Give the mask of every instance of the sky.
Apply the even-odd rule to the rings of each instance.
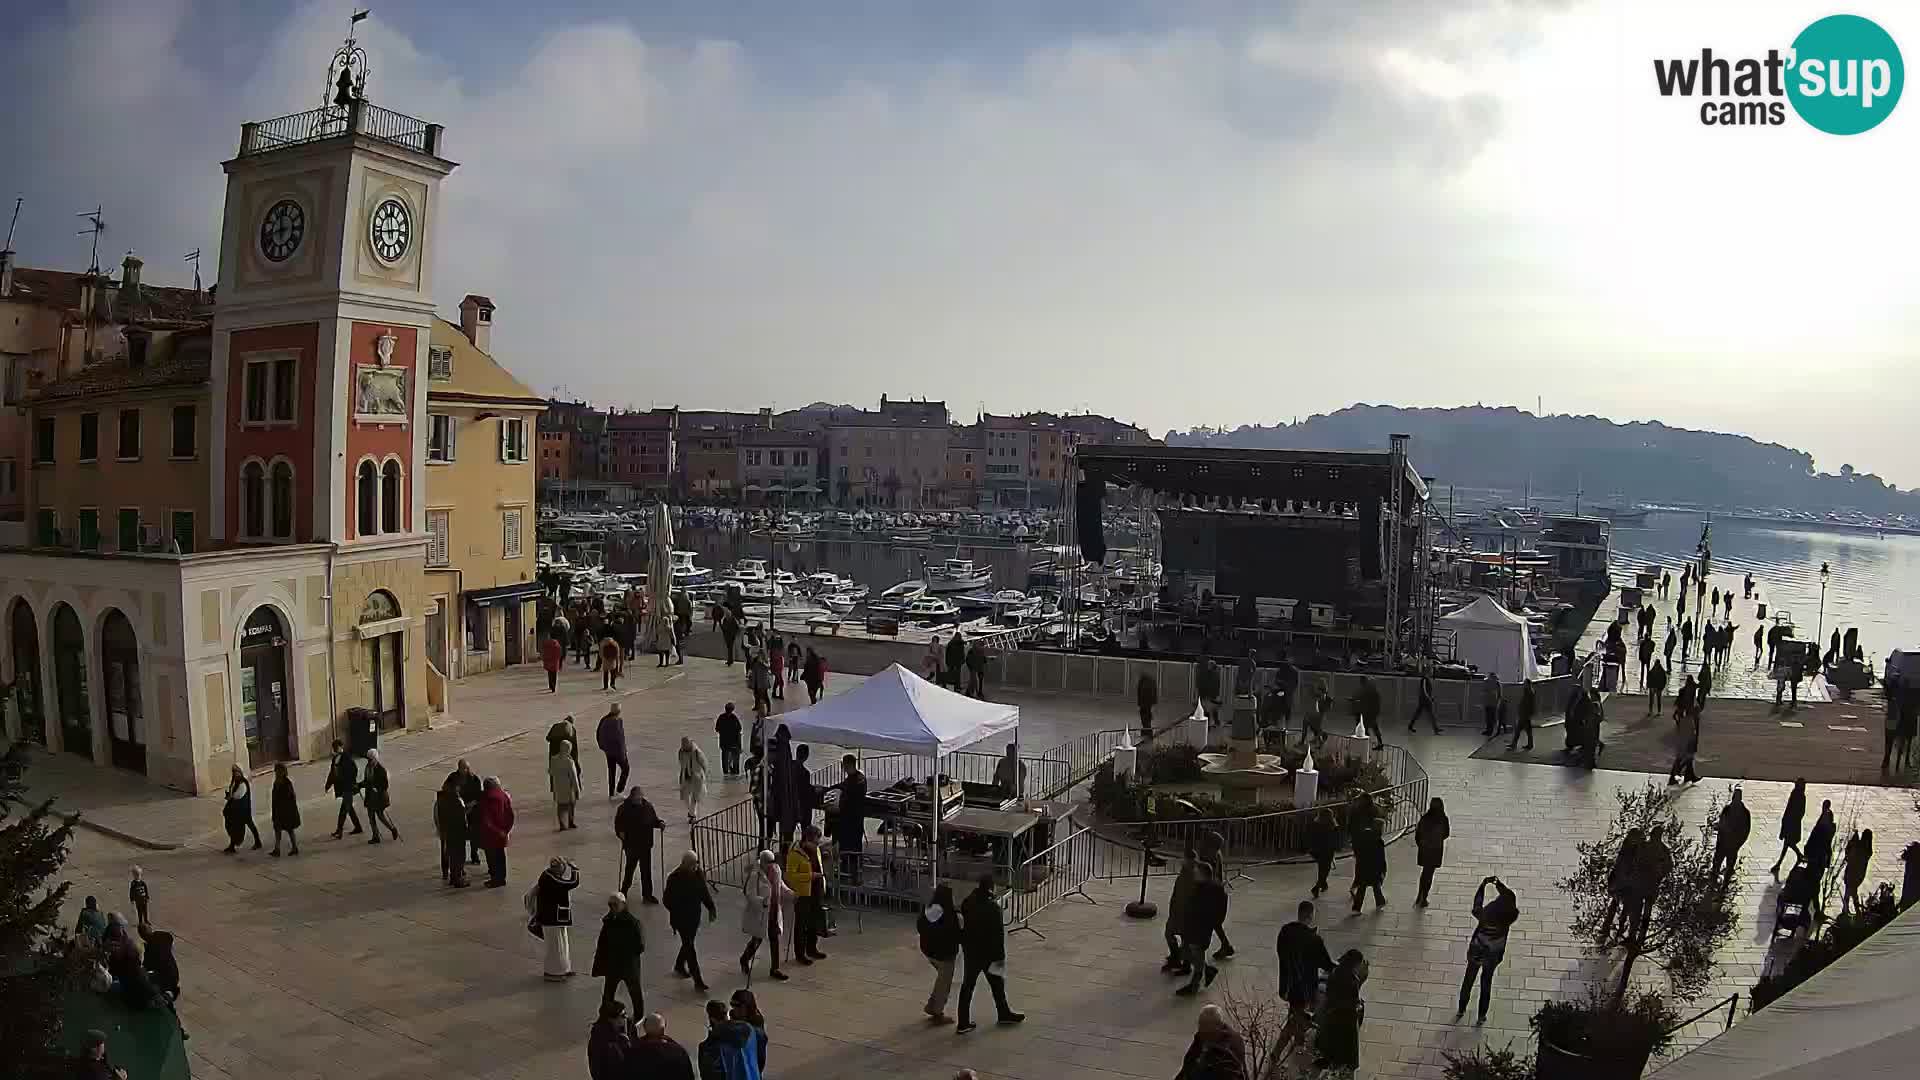
[[[1651,61],[1697,54],[1762,55],[1833,9],[1794,0],[1306,0],[1284,3],[1117,0],[646,0],[376,0],[358,35],[372,57],[371,101],[445,126],[450,175],[430,238],[436,300],[449,318],[469,291],[497,301],[494,353],[535,389],[615,405],[738,408],[942,397],[956,413],[1091,409],[1162,430],[1279,422],[1352,404],[1498,404],[1735,432],[1808,449],[1825,472],[1846,464],[1919,486],[1916,251],[1920,99],[1861,136],[1829,136],[1806,126],[1702,127],[1695,102],[1658,96]],[[1,194],[25,199],[14,246],[23,265],[85,269],[89,250],[74,212],[104,206],[103,263],[136,250],[154,283],[190,284],[184,251],[217,249],[225,176],[242,123],[315,107],[352,4],[255,0],[0,0]],[[1848,9],[1873,18],[1920,57],[1920,4],[1864,0]]]

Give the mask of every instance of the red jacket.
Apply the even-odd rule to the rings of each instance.
[[[484,849],[505,849],[508,845],[508,837],[514,822],[514,813],[510,797],[504,788],[497,787],[484,790],[475,808],[473,835],[478,846]]]
[[[557,672],[561,670],[564,657],[564,647],[558,639],[549,636],[542,644],[542,658],[544,669],[548,672]]]

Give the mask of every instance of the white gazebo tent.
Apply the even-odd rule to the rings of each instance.
[[[802,709],[778,715],[795,742],[810,740],[856,750],[898,753],[931,760],[933,784],[928,793],[933,810],[931,828],[932,873],[937,882],[940,878],[940,794],[936,790],[946,756],[987,739],[1011,733],[1017,760],[1019,708],[1015,705],[982,701],[942,688],[895,663],[852,689]]]
[[[1529,636],[1529,625],[1526,619],[1507,610],[1489,596],[1481,595],[1470,604],[1437,620],[1439,628],[1455,634],[1457,659],[1482,671],[1493,673],[1505,684],[1518,684],[1536,676],[1537,672]]]

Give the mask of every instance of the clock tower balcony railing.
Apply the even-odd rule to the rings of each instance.
[[[330,105],[265,121],[244,124],[239,155],[243,157],[358,134],[428,155],[439,156],[444,127],[361,101],[345,105]]]

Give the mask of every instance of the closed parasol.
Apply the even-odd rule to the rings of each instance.
[[[656,506],[651,531],[652,548],[649,567],[648,590],[647,640],[656,652],[671,650],[673,646],[674,610],[671,596],[673,584],[671,558],[673,531],[668,507],[662,502]]]

